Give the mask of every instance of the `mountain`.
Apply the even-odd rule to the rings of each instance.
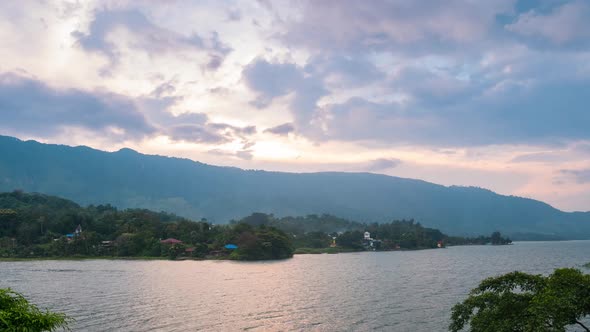
[[[519,197],[499,195],[489,190],[471,187],[444,186],[417,180],[366,173],[294,173],[272,172],[213,166],[185,159],[140,154],[130,149],[123,149],[111,153],[84,147],[44,144],[34,141],[22,141],[12,137],[0,136],[0,191],[24,190],[61,196],[85,205],[108,203],[122,208],[137,207],[166,211],[195,219],[206,218],[211,221],[220,223],[245,216],[254,211],[272,213],[278,216],[327,213],[364,222],[383,222],[395,219],[412,218],[429,227],[437,228],[448,234],[459,235],[488,234],[496,230],[518,238],[569,239],[590,238],[590,212],[566,213],[539,201]]]

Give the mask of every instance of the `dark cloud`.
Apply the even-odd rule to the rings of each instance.
[[[335,57],[314,58],[304,67],[288,63],[272,63],[260,58],[249,64],[242,73],[247,85],[259,95],[253,103],[260,108],[267,107],[273,99],[289,94],[293,95],[289,108],[293,115],[295,128],[303,135],[318,141],[329,140],[338,140],[387,142],[395,144],[420,144],[441,147],[471,146],[512,143],[532,143],[555,144],[569,140],[590,139],[590,116],[584,97],[590,93],[590,80],[579,74],[583,68],[579,62],[562,60],[556,61],[542,55],[540,58],[513,60],[509,62],[499,61],[493,65],[465,74],[464,66],[450,66],[439,68],[411,65],[400,66],[386,81],[385,93],[404,95],[403,100],[387,102],[373,102],[360,97],[353,97],[344,102],[328,104],[318,107],[318,100],[328,94],[326,77],[337,72],[338,65],[327,65]],[[367,76],[369,81],[380,76],[379,72],[371,69]],[[560,70],[542,70],[553,65],[559,66]]]
[[[291,103],[290,107],[295,119],[296,125],[303,128],[308,126],[313,119],[317,101],[329,92],[325,89],[321,79],[314,76],[306,76],[302,68],[290,63],[272,63],[260,58],[257,58],[244,68],[243,77],[247,85],[253,90],[258,93],[257,99],[251,103],[258,108],[264,108],[268,106],[274,98],[286,95],[290,93],[294,93],[294,97]]]
[[[443,2],[391,0],[360,1],[348,0],[331,0],[319,1],[300,1],[301,15],[286,18],[281,40],[289,46],[303,47],[326,54],[356,54],[370,52],[388,52],[396,54],[426,55],[450,53],[475,56],[485,48],[492,50],[500,43],[523,43],[533,47],[558,49],[563,47],[587,49],[590,45],[590,5],[587,0],[533,0],[519,1],[509,0],[487,1],[452,0]]]
[[[323,55],[317,56],[309,60],[308,64],[304,70],[320,77],[324,77],[336,84],[346,86],[360,86],[386,78],[385,74],[379,70],[373,62],[363,55],[351,55],[347,56],[339,55]]]
[[[243,71],[243,76],[247,85],[253,90],[259,92],[260,94],[256,102],[259,108],[266,107],[274,98],[282,96],[296,90],[303,80],[303,74],[296,65],[288,63],[272,63],[260,58],[255,60],[246,66]]]
[[[114,140],[140,139],[155,135],[167,135],[171,140],[196,143],[219,144],[237,140],[247,140],[249,136],[256,134],[256,126],[240,127],[222,123],[212,123],[205,113],[185,113],[174,116],[166,110],[179,99],[172,97],[155,98],[154,95],[160,96],[171,89],[165,84],[160,86],[148,97],[134,99],[116,94],[97,91],[91,92],[74,89],[55,89],[38,80],[9,73],[0,74],[0,128],[6,131],[43,137],[52,137],[71,127],[81,128],[98,134],[105,135]]]
[[[281,125],[280,125],[266,129],[264,132],[266,133],[270,133],[278,135],[287,135],[295,131],[295,127],[290,123],[286,123]]]
[[[345,52],[355,53],[360,50],[385,51],[400,53],[427,53],[433,50],[452,49],[464,49],[471,44],[479,44],[482,39],[490,34],[496,22],[496,15],[512,11],[512,1],[479,2],[459,0],[454,0],[442,2],[390,0],[365,1],[345,0],[326,0],[324,1],[302,1],[302,14],[299,19],[287,21],[286,33],[282,37],[288,45],[304,46],[312,49],[338,53]]]
[[[290,94],[294,96],[290,105],[297,131],[316,140],[362,140],[400,144],[421,144],[440,147],[525,143],[555,144],[573,140],[586,140],[590,138],[590,118],[585,97],[590,93],[590,82],[586,55],[578,53],[576,47],[565,47],[590,41],[590,4],[583,0],[519,0],[481,1],[455,0],[438,3],[426,1],[381,0],[366,2],[349,0],[299,1],[301,13],[276,22],[283,28],[279,39],[290,47],[307,49],[312,54],[305,65],[273,62],[258,58],[246,67],[243,73],[246,84],[259,95],[252,103],[259,108],[266,108],[276,98]],[[361,87],[368,84],[375,84],[375,96],[353,92],[347,101],[326,102],[337,98],[325,98],[320,108],[317,103],[333,89]],[[535,43],[544,43],[542,52]]]
[[[223,123],[210,123],[209,126],[219,131],[225,131],[241,137],[242,136],[247,136],[251,135],[256,134],[257,131],[256,126],[250,126],[240,127],[227,124]]]
[[[126,10],[101,10],[96,12],[93,20],[90,24],[88,33],[77,31],[72,33],[82,48],[87,50],[105,54],[110,59],[112,64],[116,64],[120,55],[119,47],[108,36],[118,28],[126,29],[134,38],[128,46],[137,50],[141,50],[153,55],[169,52],[176,52],[183,49],[203,51],[209,53],[210,61],[205,67],[211,69],[218,69],[226,55],[230,52],[231,48],[220,41],[216,31],[205,37],[195,33],[188,35],[184,35],[158,26],[153,23],[139,10],[128,9]]]
[[[590,169],[581,169],[575,170],[565,169],[560,171],[561,173],[562,174],[571,177],[576,183],[583,184],[590,183]]]
[[[391,83],[391,90],[401,92],[411,97],[417,106],[438,107],[464,102],[482,93],[485,89],[489,88],[492,83],[480,78],[460,78],[460,69],[439,70],[436,72],[423,67],[413,66],[405,66],[400,69]]]
[[[318,139],[363,140],[373,140],[394,143],[413,143],[438,146],[467,146],[512,143],[530,143],[555,144],[562,141],[590,139],[590,115],[585,99],[590,93],[590,80],[574,80],[567,81],[540,83],[525,87],[513,86],[488,90],[469,99],[460,99],[446,107],[431,106],[427,107],[417,102],[411,103],[392,102],[388,103],[374,103],[361,98],[353,98],[344,103],[325,105],[324,110],[325,117],[322,123],[324,136]]]
[[[227,11],[227,20],[230,21],[240,21],[242,18],[242,14],[240,10],[238,9],[231,9]]]
[[[551,47],[586,48],[590,46],[590,3],[585,0],[579,0],[568,2],[553,2],[551,6],[532,7],[526,12],[520,14],[513,23],[506,25],[506,30],[514,33],[525,39],[523,40],[537,47],[546,48]]]
[[[202,125],[179,124],[174,126],[168,127],[166,128],[164,133],[171,139],[177,141],[184,141],[194,143],[213,143],[217,144],[221,143],[225,143],[229,141],[228,137],[221,134],[212,130],[206,126]]]
[[[221,56],[216,54],[210,54],[209,57],[209,61],[205,66],[206,69],[209,70],[217,70],[222,64],[224,59],[225,58]]]
[[[160,98],[166,95],[168,95],[173,94],[176,90],[175,86],[170,82],[166,82],[161,84],[153,90],[150,94],[152,96],[156,98]]]
[[[377,159],[370,161],[366,167],[366,170],[371,172],[375,172],[382,171],[394,168],[399,166],[402,162],[400,159],[394,158],[379,158],[381,159]]]
[[[183,141],[195,143],[213,143],[218,144],[230,142],[234,140],[247,140],[249,136],[255,135],[257,131],[255,126],[249,126],[241,127],[223,123],[210,122],[208,116],[203,113],[185,113],[174,116],[165,112],[159,123],[165,124],[165,128],[164,132],[170,139],[178,141]]]
[[[38,80],[9,73],[0,74],[0,112],[1,116],[0,127],[10,130],[40,136],[49,136],[57,134],[67,127],[79,127],[95,132],[106,132],[110,128],[115,128],[125,131],[119,134],[109,133],[113,138],[127,139],[132,138],[139,138],[155,133],[157,129],[149,123],[132,100],[124,96],[105,92],[88,92],[75,89],[67,89],[61,90],[55,89]]]

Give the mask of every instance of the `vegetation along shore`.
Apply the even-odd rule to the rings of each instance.
[[[328,214],[278,218],[268,214],[255,213],[239,220],[232,220],[225,224],[213,224],[204,219],[194,221],[164,212],[156,212],[144,209],[130,209],[120,210],[110,205],[103,205],[83,207],[69,200],[47,195],[16,191],[0,194],[0,260],[42,259],[212,259],[255,260],[285,259],[297,254],[332,253],[363,251],[413,250],[472,244],[507,244],[512,242],[497,232],[491,235],[472,238],[449,236],[436,229],[426,227],[413,220],[399,220],[386,223],[361,223],[340,218]]]

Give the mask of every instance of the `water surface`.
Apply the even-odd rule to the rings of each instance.
[[[461,300],[483,278],[516,270],[546,274],[559,267],[579,267],[590,260],[590,241],[571,241],[567,242],[519,242],[510,246],[465,246],[434,250],[395,252],[370,252],[329,255],[299,255],[289,260],[270,262],[184,261],[123,261],[113,260],[0,262],[0,287],[11,287],[41,306],[68,314],[76,319],[73,330],[94,331],[234,331],[238,330],[267,331],[361,331],[372,330],[395,331],[446,331],[452,305]]]

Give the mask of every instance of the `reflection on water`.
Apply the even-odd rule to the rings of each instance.
[[[469,290],[485,277],[517,270],[534,273],[547,273],[558,267],[579,267],[590,260],[590,241],[565,242],[523,242],[510,246],[469,246],[435,250],[325,255],[302,255],[286,261],[244,263],[220,261],[68,261],[0,262],[0,287],[12,287],[43,307],[67,313],[76,319],[74,330],[95,331],[146,331],[150,330],[167,331],[207,330],[215,331],[262,330],[362,331],[367,330],[402,331],[446,331],[452,305],[463,299]]]

